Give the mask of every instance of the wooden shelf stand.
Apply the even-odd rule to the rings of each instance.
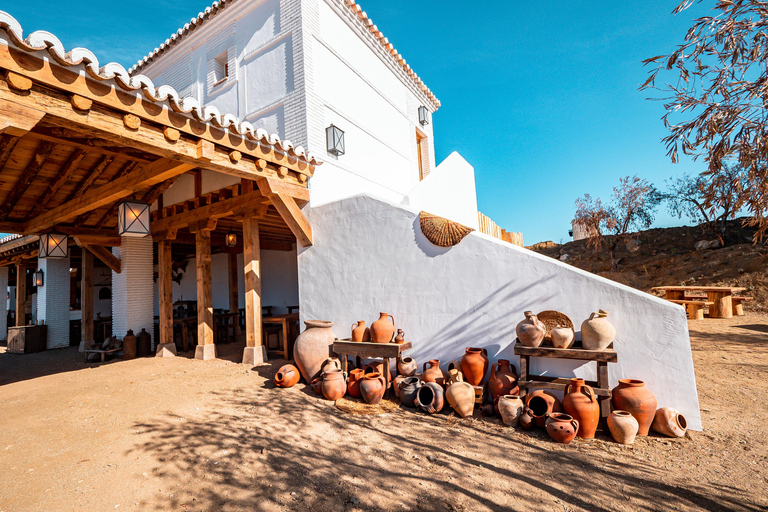
[[[388,396],[390,380],[390,369],[389,360],[393,358],[398,359],[404,351],[412,348],[412,342],[406,341],[400,344],[396,343],[386,343],[356,342],[348,340],[335,340],[332,350],[339,356],[342,362],[344,371],[347,372],[348,368],[348,356],[353,356],[357,358],[358,368],[362,358],[373,358],[382,359],[384,366],[386,370],[384,375],[386,387],[386,396]]]

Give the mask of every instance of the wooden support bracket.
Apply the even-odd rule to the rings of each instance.
[[[92,253],[97,258],[101,261],[108,267],[116,273],[121,273],[121,260],[116,257],[103,246],[91,245],[83,243],[75,236],[75,240],[78,245]]]
[[[258,181],[258,185],[260,190],[264,196],[268,197],[278,212],[296,237],[298,242],[304,247],[312,246],[312,230],[308,221],[301,211],[293,196],[290,195],[290,190],[285,190],[283,186],[285,184],[266,178]]]

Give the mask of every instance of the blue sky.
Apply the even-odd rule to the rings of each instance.
[[[362,0],[362,7],[442,102],[442,107],[433,117],[437,162],[456,150],[475,167],[479,209],[507,230],[522,231],[526,244],[547,240],[567,242],[576,198],[586,193],[606,199],[621,176],[636,174],[662,187],[668,177],[703,171],[704,162],[671,163],[660,140],[667,134],[660,119],[664,112],[661,103],[644,99],[650,94],[636,90],[647,76],[641,60],[671,51],[682,39],[693,17],[708,12],[709,5],[697,5],[680,15],[670,14],[679,1],[585,2],[462,2],[450,0],[390,1]],[[134,0],[128,3],[87,0],[40,1],[2,5],[21,23],[26,33],[46,29],[61,39],[67,49],[80,45],[92,49],[103,62],[111,60],[130,66],[209,5],[210,1]],[[655,225],[666,226],[685,223],[667,215],[661,208]]]

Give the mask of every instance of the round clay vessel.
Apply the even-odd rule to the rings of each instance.
[[[152,355],[151,346],[152,341],[152,337],[143,327],[140,332],[136,337],[136,353],[137,357],[148,357]]]
[[[375,372],[384,375],[384,364],[382,360],[378,362],[370,363],[364,366],[364,370],[365,374],[373,373]],[[393,377],[391,369],[388,369],[389,373],[389,380],[391,384]]]
[[[657,405],[657,401],[655,395],[646,388],[643,381],[631,379],[619,379],[619,385],[612,390],[612,403],[614,410],[622,410],[631,413],[637,419],[639,426],[637,436],[643,436],[647,435],[655,416]]]
[[[462,374],[459,370],[454,369],[450,371],[450,383],[447,388],[445,393],[445,397],[449,404],[461,418],[472,417],[475,403],[475,391],[473,386],[468,383],[463,381]]]
[[[498,398],[498,410],[504,424],[513,427],[518,425],[520,418],[523,413],[524,404],[518,395],[505,395]]]
[[[395,332],[394,318],[390,314],[381,312],[379,319],[373,322],[370,329],[371,341],[375,343],[391,343]],[[391,323],[389,320],[391,318]]]
[[[310,383],[310,385],[315,393],[321,396],[322,396],[322,384],[323,380],[321,376],[314,378]]]
[[[531,409],[527,407],[523,407],[523,411],[519,419],[519,424],[523,430],[528,431],[532,429],[535,423]]]
[[[331,347],[336,338],[331,328],[334,322],[318,320],[305,320],[306,330],[297,337],[294,344],[293,355],[295,363],[306,382],[310,382],[321,374],[321,365],[331,356]]]
[[[365,373],[363,369],[354,369],[349,372],[348,385],[348,391],[349,395],[355,398],[361,398],[359,386],[360,382],[364,377]]]
[[[509,360],[501,359],[492,365],[488,383],[492,401],[495,401],[499,396],[508,395],[517,395],[519,392],[517,372],[515,366],[511,364]]]
[[[546,415],[549,413],[557,413],[562,412],[562,405],[559,399],[552,393],[548,391],[540,389],[526,395],[526,405],[531,411],[536,425],[540,427],[545,427]]]
[[[687,422],[683,415],[679,414],[675,409],[668,407],[662,407],[656,411],[651,429],[661,434],[672,437],[683,437],[687,429]]]
[[[582,347],[587,350],[605,350],[615,338],[616,332],[615,327],[607,320],[608,312],[601,309],[597,312],[593,312],[588,319],[583,322],[581,326]]]
[[[433,359],[423,364],[422,380],[425,384],[432,382],[436,383],[441,386],[445,385],[447,381],[447,376],[443,370],[439,368],[440,361]],[[426,368],[428,364],[430,368]]]
[[[443,387],[439,384],[435,382],[427,382],[417,390],[415,403],[420,409],[429,414],[440,412],[444,405],[444,394]]]
[[[400,398],[400,388],[399,386],[401,382],[407,378],[407,376],[402,375],[398,375],[396,376],[395,376],[392,382],[392,387],[395,393],[396,397]]]
[[[573,378],[565,390],[565,395],[562,402],[562,406],[565,413],[571,416],[579,422],[579,427],[577,435],[582,438],[589,439],[594,438],[600,416],[600,406],[593,389],[585,383],[583,379]]]
[[[460,371],[462,371],[461,362],[460,358],[452,361],[448,363],[447,370],[447,371],[450,377],[450,371],[454,369]]]
[[[365,326],[365,321],[360,320],[355,324],[352,325],[351,336],[352,341],[357,342],[365,342],[370,341],[370,332],[369,328]]]
[[[465,353],[461,360],[461,368],[465,381],[473,386],[477,386],[481,385],[488,370],[489,364],[486,348],[477,348],[469,347],[465,349]]]
[[[551,337],[552,343],[555,348],[564,349],[570,348],[574,342],[574,333],[573,329],[566,327],[561,327],[559,326],[552,329],[551,333]]]
[[[546,429],[550,437],[556,442],[564,444],[569,444],[576,436],[579,426],[579,422],[569,415],[564,413],[548,413],[545,424]]]
[[[301,376],[297,368],[294,365],[288,364],[281,367],[276,374],[274,380],[276,386],[281,387],[292,387],[298,382]]]
[[[518,323],[516,329],[517,337],[524,346],[531,347],[540,347],[546,333],[546,327],[541,321],[540,323],[532,311],[524,311],[525,319]]]
[[[417,363],[412,357],[406,356],[399,360],[397,363],[398,372],[402,375],[407,376],[412,376],[416,373],[417,369]]]
[[[407,407],[416,407],[415,401],[418,390],[422,385],[421,380],[417,377],[412,377],[412,376],[404,379],[400,384],[400,399],[402,404]]]
[[[340,360],[335,357],[328,357],[321,365],[321,373],[326,372],[333,370],[342,370],[342,366]]]
[[[405,339],[404,335],[404,331],[401,329],[397,329],[397,334],[394,339],[395,343],[400,344],[404,343]]]
[[[626,411],[618,410],[614,410],[608,417],[606,422],[612,436],[617,443],[624,444],[633,444],[638,431],[639,425],[633,415]]]
[[[322,394],[327,400],[334,401],[338,400],[344,396],[347,390],[346,377],[341,370],[331,370],[322,374]]]
[[[386,389],[385,386],[385,377],[378,373],[368,373],[359,384],[361,394],[364,401],[371,405],[375,405],[380,402]]]
[[[496,414],[493,404],[485,404],[480,408],[481,412],[481,414],[485,417],[494,417]]]
[[[136,358],[137,348],[137,338],[134,334],[132,330],[129,329],[123,339],[123,360],[130,360]]]

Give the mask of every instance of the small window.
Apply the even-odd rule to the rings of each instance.
[[[229,76],[229,71],[228,52],[225,51],[215,57],[212,63],[213,81],[214,86],[218,85],[226,81]]]

